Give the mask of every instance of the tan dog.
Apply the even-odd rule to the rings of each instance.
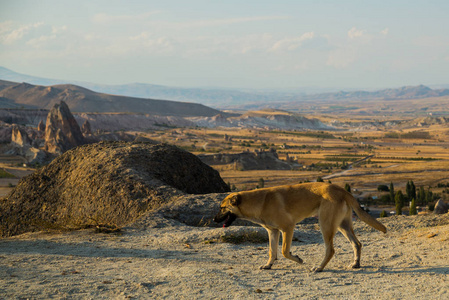
[[[354,261],[349,267],[354,268],[360,268],[361,245],[354,233],[352,225],[352,208],[361,220],[379,231],[386,232],[386,227],[372,217],[362,209],[355,198],[347,191],[336,185],[315,182],[288,186],[281,186],[241,192],[231,194],[222,201],[219,213],[215,216],[214,221],[219,222],[225,221],[224,227],[230,226],[236,218],[242,218],[261,225],[269,232],[269,261],[260,269],[270,269],[277,257],[280,231],[283,235],[282,248],[282,256],[299,263],[303,263],[302,259],[291,254],[290,250],[295,224],[306,218],[318,214],[319,222],[325,245],[325,256],[320,266],[312,269],[312,271],[322,271],[334,254],[333,239],[338,229],[350,242],[354,251]]]

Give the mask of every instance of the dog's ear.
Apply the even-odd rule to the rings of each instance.
[[[241,203],[241,195],[237,194],[234,194],[231,199],[230,203],[232,204],[230,205],[237,206]]]

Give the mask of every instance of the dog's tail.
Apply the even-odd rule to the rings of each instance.
[[[376,229],[384,233],[388,232],[387,231],[386,227],[362,209],[356,199],[348,192],[345,195],[345,200],[348,205],[352,207],[352,208],[360,219],[367,224]]]

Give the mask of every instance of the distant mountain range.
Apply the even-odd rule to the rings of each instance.
[[[361,91],[347,92],[341,91],[337,93],[330,93],[311,95],[302,98],[310,100],[319,99],[337,100],[340,99],[356,99],[360,100],[367,99],[371,100],[374,99],[391,100],[410,99],[414,99],[445,96],[449,95],[449,89],[432,89],[426,86],[422,85],[416,86],[406,86],[398,88],[392,89],[384,89],[382,90],[369,92],[365,91]]]
[[[264,91],[259,92],[255,91],[248,92],[237,90],[228,89],[198,88],[185,88],[139,83],[134,83],[118,85],[106,85],[77,81],[69,81],[54,79],[49,79],[38,77],[17,73],[4,67],[0,67],[0,79],[3,80],[17,82],[24,82],[37,85],[49,86],[63,84],[72,84],[84,87],[93,91],[110,94],[142,98],[162,99],[167,100],[193,102],[216,107],[227,107],[237,105],[243,102],[251,102],[260,101],[264,102],[271,101],[279,96],[291,95],[288,93],[272,93]]]
[[[93,92],[132,97],[170,100],[177,101],[185,101],[199,103],[221,109],[259,109],[267,107],[281,107],[285,108],[294,107],[302,102],[321,102],[345,100],[401,100],[448,96],[449,89],[432,89],[424,85],[404,87],[374,91],[345,91],[308,94],[298,91],[266,91],[198,88],[184,88],[138,83],[118,85],[102,85],[84,82],[69,82],[62,80],[48,79],[21,74],[15,72],[6,68],[0,67],[0,79],[10,81],[60,88],[62,84],[74,84],[89,89],[89,94]],[[90,105],[85,103],[74,105],[75,111],[87,109],[93,109],[95,105],[99,105],[98,112],[107,109],[104,105],[111,105],[111,101],[102,96],[103,101],[96,97],[97,102]],[[4,105],[13,104],[4,99],[0,99]],[[112,109],[118,109],[123,105]],[[292,107],[288,103],[294,104]]]

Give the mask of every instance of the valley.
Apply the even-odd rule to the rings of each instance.
[[[380,185],[394,184],[395,190],[405,190],[407,182],[413,181],[416,186],[432,193],[432,198],[426,202],[449,198],[449,117],[449,97],[446,90],[433,90],[423,86],[409,87],[372,92],[319,94],[289,101],[275,101],[261,109],[262,102],[253,103],[247,102],[231,110],[219,110],[192,103],[123,97],[98,93],[74,85],[38,86],[2,81],[1,94],[4,106],[0,110],[1,131],[0,136],[3,152],[12,160],[3,167],[25,168],[23,174],[29,173],[29,165],[22,167],[27,161],[17,163],[17,151],[12,151],[9,145],[12,127],[18,126],[30,136],[35,136],[39,123],[45,123],[49,105],[63,99],[71,109],[79,126],[89,123],[90,132],[87,141],[108,140],[138,141],[173,144],[195,154],[218,171],[227,184],[235,190],[242,190],[320,180],[329,181],[343,186],[348,185],[359,199],[371,205],[389,205],[385,191],[377,191]],[[14,179],[0,183],[4,195],[21,176],[13,175]],[[245,107],[254,109],[240,110]]]

